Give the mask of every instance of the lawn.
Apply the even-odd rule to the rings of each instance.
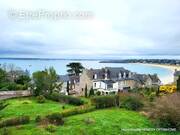
[[[33,119],[38,115],[39,115],[43,116],[49,114],[47,113],[59,112],[63,110],[62,107],[63,106],[65,106],[66,109],[74,107],[71,105],[58,103],[53,101],[47,100],[45,101],[47,102],[40,104],[41,103],[37,103],[36,99],[34,97],[30,97],[28,98],[24,98],[12,99],[5,101],[10,104],[4,109],[5,110],[0,111],[0,116],[4,117],[2,118],[4,119],[13,117],[17,116],[28,115]]]
[[[64,118],[65,122],[63,126],[56,127],[56,131],[53,133],[46,131],[44,127],[38,125],[34,120],[37,115],[43,116],[55,112],[59,112],[63,111],[62,106],[65,106],[65,109],[69,109],[75,107],[70,105],[59,103],[48,100],[43,104],[37,103],[35,98],[32,97],[28,98],[23,98],[13,99],[7,100],[9,106],[0,112],[0,115],[5,119],[17,116],[25,115],[29,115],[31,117],[31,121],[29,124],[16,126],[12,127],[7,127],[12,135],[16,134],[17,135],[73,135],[127,135],[155,135],[174,134],[176,133],[160,132],[137,132],[123,131],[123,129],[148,128],[152,128],[154,127],[150,120],[136,112],[123,109],[113,108],[100,110],[96,110],[96,111]],[[2,131],[0,128],[0,135]],[[87,104],[89,101],[87,99]]]
[[[174,133],[152,132],[132,132],[122,131],[123,127],[124,129],[131,128],[153,128],[153,126],[151,122],[145,117],[136,112],[124,110],[125,109],[118,109],[112,108],[110,109],[99,110],[92,112],[88,113],[69,117],[65,119],[65,124],[62,126],[58,126],[56,132],[52,133],[50,133],[43,128],[43,127],[39,126],[33,121],[32,120],[30,124],[19,126],[9,128],[11,132],[12,133],[16,133],[16,135],[68,135],[121,135],[151,135],[157,135],[172,134]],[[88,117],[91,121],[89,124],[85,121]]]

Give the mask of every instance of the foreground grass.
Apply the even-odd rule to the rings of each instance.
[[[39,115],[43,116],[48,114],[50,113],[63,111],[62,106],[65,106],[65,109],[68,109],[74,107],[71,105],[63,104],[48,100],[45,101],[47,102],[40,104],[41,103],[37,103],[36,99],[34,97],[30,97],[28,98],[24,98],[12,99],[5,101],[10,104],[4,109],[5,110],[0,111],[0,114],[3,118],[4,119],[18,116],[27,115],[28,115],[33,119],[38,115]]]
[[[20,126],[12,127],[8,128],[12,134],[16,132],[16,135],[127,135],[153,135],[176,134],[178,133],[158,132],[138,132],[122,131],[122,129],[137,128],[153,128],[153,126],[151,122],[145,117],[136,112],[124,110],[122,109],[111,108],[111,109],[98,110],[96,111],[84,114],[72,116],[65,119],[65,124],[62,126],[58,126],[55,132],[53,133],[46,131],[43,127],[38,125],[33,121],[32,120],[30,124]],[[91,120],[90,124],[85,121],[87,118],[91,119]]]

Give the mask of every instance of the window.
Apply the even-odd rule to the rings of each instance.
[[[97,74],[94,74],[93,77],[93,79],[97,79]]]
[[[94,83],[94,87],[96,87],[96,83]]]

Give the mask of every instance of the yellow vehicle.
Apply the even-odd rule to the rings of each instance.
[[[174,93],[177,89],[176,85],[161,85],[159,89],[160,92],[170,93]]]

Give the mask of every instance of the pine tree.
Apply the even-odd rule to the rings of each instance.
[[[89,96],[88,95],[87,90],[87,85],[86,83],[85,90],[85,97]]]
[[[91,87],[89,94],[89,98],[91,96],[94,96],[94,89]]]
[[[69,81],[67,81],[67,92],[69,96]]]

